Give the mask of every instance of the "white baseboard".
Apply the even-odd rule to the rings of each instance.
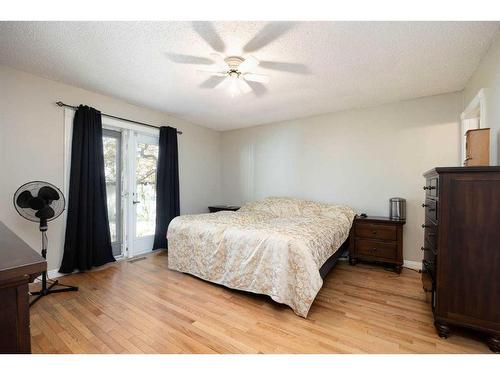
[[[68,275],[75,273],[79,273],[81,271],[76,270],[71,273],[67,274],[68,273],[62,273],[58,272],[58,269],[47,270],[47,277],[50,279],[56,278]],[[137,254],[130,258],[121,256],[115,256],[115,258],[117,262],[124,261],[128,261],[132,259],[154,253],[158,250],[151,250],[138,254]],[[36,282],[41,282],[40,278],[38,278],[33,282],[38,283]]]
[[[60,273],[59,274],[58,269],[52,269],[54,270],[50,270],[47,272],[48,278],[57,278],[62,276],[69,275],[69,274]],[[74,271],[71,273],[76,273],[79,271]]]
[[[69,275],[70,274],[59,273],[57,268],[52,270],[48,270],[47,273],[47,275],[48,279],[52,279],[67,275]],[[41,282],[41,277],[39,277],[33,282],[36,283]],[[80,271],[78,271],[76,270],[71,273],[76,273]]]
[[[421,270],[422,266],[422,263],[420,262],[405,260],[403,266],[410,269],[417,270]]]

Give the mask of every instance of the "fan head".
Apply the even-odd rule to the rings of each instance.
[[[23,217],[28,220],[46,225],[47,222],[55,219],[64,211],[65,205],[65,198],[61,191],[55,186],[47,182],[41,181],[32,181],[21,186],[14,195],[13,202],[17,212]]]

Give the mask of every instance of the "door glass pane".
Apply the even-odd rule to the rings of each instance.
[[[117,218],[118,212],[117,208],[118,188],[117,177],[119,176],[118,171],[118,138],[103,136],[104,163],[105,167],[105,175],[107,199],[108,218],[110,227],[111,241],[115,243],[118,239],[117,232]]]
[[[136,190],[137,194],[134,200],[139,201],[136,205],[136,237],[142,237],[150,235],[154,235],[155,230],[156,208],[156,173],[158,154],[158,145],[140,142],[137,144],[136,157]]]

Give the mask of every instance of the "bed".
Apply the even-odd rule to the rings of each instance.
[[[323,277],[329,271],[344,248],[355,214],[352,208],[345,205],[327,204],[292,198],[278,198],[273,197],[249,203],[236,212],[224,211],[209,214],[183,215],[172,220],[168,228],[168,265],[170,269],[193,275],[205,280],[231,288],[270,296],[274,301],[290,306],[297,315],[306,318],[313,302],[323,283]]]

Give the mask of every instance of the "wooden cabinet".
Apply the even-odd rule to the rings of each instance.
[[[0,353],[31,353],[29,317],[29,305],[28,284],[36,277],[46,270],[46,261],[5,226],[0,221]]]
[[[490,158],[490,128],[484,128],[482,129],[473,129],[466,132],[466,157],[464,163],[465,166],[489,166]]]
[[[403,247],[402,229],[405,222],[391,219],[384,217],[363,217],[357,216],[354,220],[350,236],[349,260],[351,265],[355,265],[358,260],[372,261],[393,264],[396,272],[400,273],[403,263]]]
[[[423,205],[425,209],[424,237],[422,249],[423,253],[422,280],[424,290],[431,294],[431,302],[435,324],[439,336],[447,338],[453,326],[459,326],[479,331],[486,335],[488,344],[492,351],[500,352],[500,167],[456,167],[452,168],[436,168],[425,173],[426,183],[424,187],[426,194]]]

